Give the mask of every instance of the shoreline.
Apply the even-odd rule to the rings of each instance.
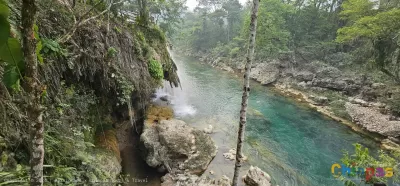
[[[287,98],[291,98],[295,100],[297,103],[306,105],[308,107],[322,114],[322,115],[331,119],[347,126],[353,130],[354,131],[372,139],[378,142],[382,142],[385,138],[385,137],[377,133],[371,132],[363,128],[357,124],[344,118],[337,116],[333,113],[330,111],[328,106],[323,106],[315,105],[315,102],[310,99],[304,92],[294,89],[290,88],[286,88],[282,85],[278,84],[273,84],[271,87],[273,91]]]
[[[271,88],[271,90],[279,94],[284,97],[293,99],[296,103],[305,105],[305,106],[314,110],[322,115],[349,127],[351,130],[359,134],[372,139],[380,144],[380,148],[386,150],[393,150],[400,151],[400,143],[390,139],[388,137],[375,132],[370,131],[364,128],[360,125],[354,122],[344,118],[340,117],[329,111],[330,106],[324,106],[316,105],[314,101],[309,98],[306,93],[300,90],[294,89],[275,82],[268,85],[263,85]],[[242,77],[243,72],[239,69],[234,69],[226,65],[221,66],[213,65],[208,62],[204,60],[200,60],[198,57],[184,54],[184,56],[196,58],[198,60],[202,63],[209,65],[219,70],[228,72],[238,77]],[[251,81],[256,82],[260,84],[262,83],[252,78]]]

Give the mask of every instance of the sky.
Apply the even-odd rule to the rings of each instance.
[[[198,5],[197,0],[187,0],[186,2],[186,6],[188,6],[189,10],[192,10],[196,7],[197,3]],[[247,0],[239,0],[239,1],[243,6]]]

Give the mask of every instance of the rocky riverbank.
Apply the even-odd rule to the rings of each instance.
[[[392,83],[390,81],[378,80],[369,74],[350,71],[346,71],[337,67],[318,61],[301,64],[295,64],[291,62],[282,60],[272,60],[268,61],[257,61],[252,65],[250,78],[264,85],[271,86],[280,93],[285,96],[292,97],[298,101],[305,103],[319,112],[347,125],[356,131],[362,133],[382,142],[384,148],[388,147],[388,143],[396,147],[400,140],[400,121],[398,105],[400,102],[400,86]],[[242,73],[244,69],[243,59],[232,59],[220,57],[215,57],[205,54],[194,54],[190,52],[183,53],[196,58],[217,68],[230,72],[238,74]]]
[[[227,186],[231,185],[231,181],[227,176],[223,175],[219,178],[210,178],[208,174],[203,174],[207,169],[208,166],[217,154],[218,148],[214,141],[207,132],[207,130],[203,131],[195,128],[181,120],[174,119],[172,115],[173,110],[161,103],[169,101],[160,99],[157,104],[160,106],[151,106],[147,113],[147,118],[144,125],[143,131],[140,136],[140,151],[145,161],[149,166],[162,173],[167,173],[161,179],[161,186],[174,186],[178,185],[185,186]],[[256,167],[251,167],[242,179],[246,186],[271,186],[271,177],[260,169]],[[210,175],[214,174],[211,170]]]

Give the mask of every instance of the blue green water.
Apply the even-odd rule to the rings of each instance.
[[[343,185],[342,183],[334,179],[330,172],[331,164],[339,163],[342,156],[342,150],[353,151],[352,143],[360,143],[374,151],[378,150],[378,145],[372,140],[353,131],[346,126],[328,118],[307,107],[301,105],[290,99],[281,96],[253,81],[251,88],[249,103],[249,113],[246,134],[245,154],[250,158],[242,170],[248,169],[249,164],[258,166],[272,176],[274,184],[293,186],[299,185],[316,186],[330,186]],[[218,177],[223,174],[232,176],[234,161],[225,160],[222,154],[230,149],[236,147],[237,127],[239,119],[239,113],[242,91],[242,78],[213,68],[194,59],[174,55],[182,85],[182,90],[178,89],[173,90],[174,99],[172,103],[176,116],[201,129],[213,124],[216,132],[211,135],[219,147],[219,152],[209,167],[215,174],[210,176]],[[263,116],[251,113],[261,112]]]

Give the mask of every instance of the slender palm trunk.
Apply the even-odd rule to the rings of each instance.
[[[31,168],[30,177],[30,186],[39,186],[43,185],[43,172],[44,150],[44,124],[42,118],[42,114],[43,110],[40,103],[41,93],[41,87],[38,78],[38,68],[36,52],[36,44],[33,27],[34,25],[37,8],[35,4],[35,0],[23,0],[22,11],[21,9],[22,21],[22,27],[23,45],[24,59],[26,64],[24,84],[24,88],[29,97],[28,100],[27,110],[30,122],[30,135],[31,147],[30,164]]]
[[[257,22],[257,16],[259,4],[260,0],[253,0],[253,4],[251,16],[250,28],[249,45],[248,49],[245,69],[242,101],[240,113],[240,120],[238,134],[238,136],[236,158],[233,181],[232,185],[237,186],[240,168],[242,165],[243,154],[242,153],[242,149],[244,138],[244,134],[246,122],[246,114],[250,89],[249,84],[249,79],[250,71],[254,53]]]

